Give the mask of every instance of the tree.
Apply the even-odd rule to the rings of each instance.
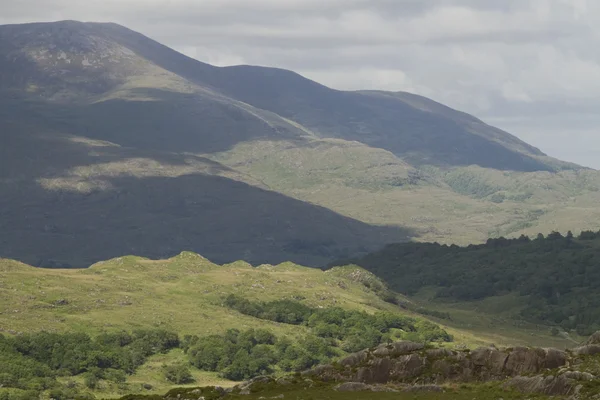
[[[167,380],[175,384],[185,384],[193,382],[194,380],[189,368],[187,365],[181,363],[179,364],[163,365],[162,369],[164,375]]]

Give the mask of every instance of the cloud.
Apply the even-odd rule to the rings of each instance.
[[[413,91],[476,115],[512,131],[553,155],[600,167],[600,161],[594,161],[589,152],[600,148],[600,140],[593,127],[574,124],[573,115],[588,121],[600,106],[600,54],[594,50],[600,45],[600,2],[593,0],[185,0],[110,0],[86,2],[78,0],[0,0],[0,23],[9,23],[69,19],[117,22],[139,31],[188,55],[216,65],[249,64],[275,66],[294,70],[320,82],[339,89],[372,89]],[[581,140],[590,140],[590,145],[577,156]],[[540,133],[551,129],[552,133],[545,136]],[[570,140],[576,134],[580,142]]]

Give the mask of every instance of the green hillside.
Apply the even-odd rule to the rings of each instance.
[[[456,302],[458,306],[473,303],[482,311],[506,315],[510,313],[512,317],[556,326],[556,335],[560,329],[586,336],[599,329],[600,298],[597,293],[600,286],[600,271],[597,264],[600,253],[600,234],[585,230],[576,238],[570,232],[565,236],[555,232],[545,237],[540,234],[532,240],[526,236],[515,239],[489,239],[486,244],[463,247],[434,244],[411,243],[391,245],[380,251],[352,261],[381,277],[396,291],[410,295],[428,296],[441,303]]]
[[[314,363],[340,356],[361,346],[364,335],[356,336],[351,325],[339,332],[341,326],[327,325],[328,318],[335,314],[352,321],[371,324],[376,315],[389,315],[382,328],[396,339],[404,336],[419,340],[451,340],[450,336],[435,325],[383,300],[391,296],[383,283],[366,271],[355,268],[340,268],[326,272],[289,263],[274,266],[266,265],[254,268],[243,261],[221,267],[193,253],[183,253],[175,258],[159,261],[136,257],[124,257],[96,264],[86,269],[72,270],[35,268],[10,260],[0,260],[0,329],[6,336],[0,340],[0,355],[6,361],[0,371],[5,386],[17,390],[42,390],[37,386],[67,390],[70,385],[83,392],[91,390],[97,395],[110,396],[148,390],[163,392],[176,383],[165,381],[164,366],[187,366],[191,374],[189,381],[176,382],[200,385],[216,384],[231,385],[230,380],[252,377],[253,370],[226,370],[191,357],[208,339],[216,349],[215,341],[232,334],[232,328],[247,336],[251,332],[268,332],[268,342],[275,358],[268,358],[265,368],[285,369],[306,368]],[[258,314],[239,307],[241,303],[274,310],[278,306],[285,318],[280,321],[276,311]],[[62,356],[42,350],[59,346],[78,348],[74,356]],[[307,320],[287,320],[291,307],[298,307]],[[311,349],[311,358],[303,358],[304,346],[321,345],[322,356]],[[366,346],[385,340],[379,331],[373,331]],[[90,356],[99,352],[105,354],[100,362]],[[178,340],[161,341],[164,335],[174,335]],[[241,362],[236,350],[229,356]],[[23,366],[8,368],[9,364]],[[475,344],[477,338],[468,337]]]
[[[341,267],[324,271],[288,263],[275,266],[265,265],[255,268],[244,262],[220,266],[194,253],[183,253],[167,261],[128,256],[98,263],[86,269],[38,269],[10,260],[0,260],[0,346],[5,362],[0,370],[6,386],[18,391],[75,390],[111,397],[131,393],[162,393],[175,385],[231,385],[231,379],[240,380],[265,371],[279,373],[301,369],[342,356],[353,351],[394,340],[435,341],[444,346],[475,346],[495,342],[506,344],[541,344],[565,347],[571,343],[568,339],[551,337],[549,328],[517,327],[499,332],[494,329],[473,333],[457,326],[452,315],[437,313],[392,292],[375,276],[358,267]],[[167,368],[173,368],[173,376],[190,377],[165,381]],[[224,363],[210,363],[207,354],[212,354]],[[73,348],[74,354],[63,349],[48,353],[47,348]],[[241,343],[248,343],[246,352],[240,352]]]

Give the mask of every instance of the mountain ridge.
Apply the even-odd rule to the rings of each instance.
[[[434,140],[428,139],[423,141],[406,130],[402,134],[411,138],[412,146],[403,140],[401,145],[393,140],[393,129],[403,129],[397,125],[392,129],[394,119],[381,124],[382,118],[389,119],[390,112],[401,113],[410,117],[420,130],[426,129],[425,134],[432,135],[442,121],[434,118],[447,118],[449,107],[440,115],[419,116],[419,110],[411,107],[407,108],[407,103],[388,99],[376,99],[380,107],[388,108],[393,107],[395,111],[388,110],[385,114],[374,112],[369,102],[365,103],[364,92],[353,92],[334,90],[305,78],[294,72],[282,69],[251,66],[214,67],[176,52],[143,35],[116,24],[92,23],[82,23],[71,21],[63,21],[55,23],[39,23],[27,25],[32,29],[21,35],[45,39],[59,36],[70,43],[69,35],[75,36],[72,42],[82,44],[77,35],[100,35],[139,55],[146,60],[159,66],[196,84],[214,89],[263,110],[267,110],[296,121],[313,131],[319,132],[321,138],[336,137],[349,140],[357,140],[373,146],[390,150],[397,155],[405,155],[416,161],[423,157],[418,154],[425,152],[425,161],[436,164],[463,165],[476,164],[501,168],[513,168],[527,170],[548,170],[553,168],[530,156],[546,156],[537,149],[527,145],[521,149],[518,156],[506,151],[506,139],[521,146],[526,144],[505,132],[497,130],[495,139],[491,143],[479,140],[479,135],[474,135],[466,128],[453,124],[457,117],[445,120],[446,127],[455,135],[461,135],[458,140],[447,139],[445,135],[436,135]],[[454,145],[464,146],[468,138],[471,142],[470,146],[462,147],[458,155],[443,151],[452,140]],[[491,163],[476,153],[489,151],[498,153],[501,161]],[[438,153],[433,157],[426,154],[439,141],[444,142],[435,148]],[[350,120],[357,117],[365,119],[367,125],[356,124]],[[331,120],[330,126],[315,122],[314,117],[322,121]],[[322,112],[314,111],[315,107],[327,113],[327,119]],[[19,30],[20,26],[11,25],[12,30]],[[465,116],[452,109],[453,114]],[[12,38],[21,36],[13,33]]]

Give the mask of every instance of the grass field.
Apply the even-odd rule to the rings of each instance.
[[[511,400],[534,399],[561,399],[563,396],[549,396],[538,394],[526,394],[503,388],[501,383],[451,384],[439,387],[439,391],[404,391],[405,387],[391,385],[387,387],[389,391],[361,391],[351,392],[335,390],[335,385],[321,382],[295,384],[271,387],[267,386],[261,390],[247,394],[230,394],[223,399],[278,399],[282,398],[300,400],[368,400],[374,399],[383,400],[492,400],[507,399]],[[176,391],[170,393],[164,398],[174,398],[179,395],[183,399],[190,399],[195,398],[193,393],[188,393]],[[144,396],[127,397],[132,400],[144,400]],[[152,400],[157,400],[163,397],[152,397]]]

